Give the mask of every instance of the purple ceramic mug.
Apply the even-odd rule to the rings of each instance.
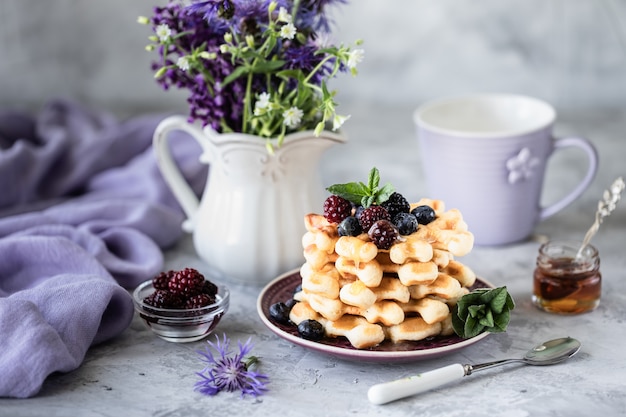
[[[478,94],[430,102],[418,108],[413,115],[417,127],[424,173],[431,198],[443,200],[447,207],[460,209],[478,245],[493,246],[517,242],[528,238],[538,222],[557,213],[578,198],[591,183],[597,170],[598,160],[596,149],[588,140],[580,137],[554,138],[552,131],[556,113],[553,107],[543,101],[524,96],[505,94]],[[583,150],[588,160],[587,172],[581,182],[559,201],[543,208],[540,202],[547,160],[554,152],[565,147],[576,147]]]

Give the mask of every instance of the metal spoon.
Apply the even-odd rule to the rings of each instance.
[[[374,404],[384,404],[402,398],[424,392],[469,375],[478,371],[514,362],[519,362],[530,365],[551,365],[563,361],[577,353],[581,346],[579,341],[570,337],[566,337],[548,341],[536,346],[527,352],[523,358],[509,359],[474,365],[466,364],[455,364],[413,376],[372,386],[368,391],[368,400]]]

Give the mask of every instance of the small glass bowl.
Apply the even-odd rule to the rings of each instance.
[[[228,309],[230,293],[225,286],[219,285],[215,303],[200,308],[190,309],[170,309],[153,307],[143,302],[145,297],[155,291],[151,279],[139,285],[133,292],[133,297],[135,309],[143,320],[146,326],[152,330],[156,335],[167,341],[181,343],[197,341],[206,337],[212,332]]]

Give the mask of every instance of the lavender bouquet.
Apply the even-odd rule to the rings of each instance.
[[[157,82],[165,89],[175,87],[189,90],[188,101],[191,121],[197,120],[219,132],[241,132],[268,138],[278,138],[278,146],[287,133],[303,130],[315,130],[316,136],[324,129],[336,130],[349,118],[336,113],[335,91],[329,90],[328,81],[342,72],[357,74],[356,66],[363,58],[363,50],[356,48],[361,42],[355,42],[355,47],[335,46],[328,43],[329,21],[325,14],[326,7],[334,3],[345,3],[346,0],[196,0],[186,5],[173,0],[164,7],[155,7],[153,16],[140,18],[138,22],[151,25],[154,33],[146,50],[159,52],[159,60],[152,63]]]

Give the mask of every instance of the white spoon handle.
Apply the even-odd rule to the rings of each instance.
[[[427,391],[462,378],[466,373],[463,365],[459,364],[454,364],[413,376],[385,383],[378,384],[371,387],[368,391],[368,398],[371,403],[376,404],[384,404],[395,400]]]

